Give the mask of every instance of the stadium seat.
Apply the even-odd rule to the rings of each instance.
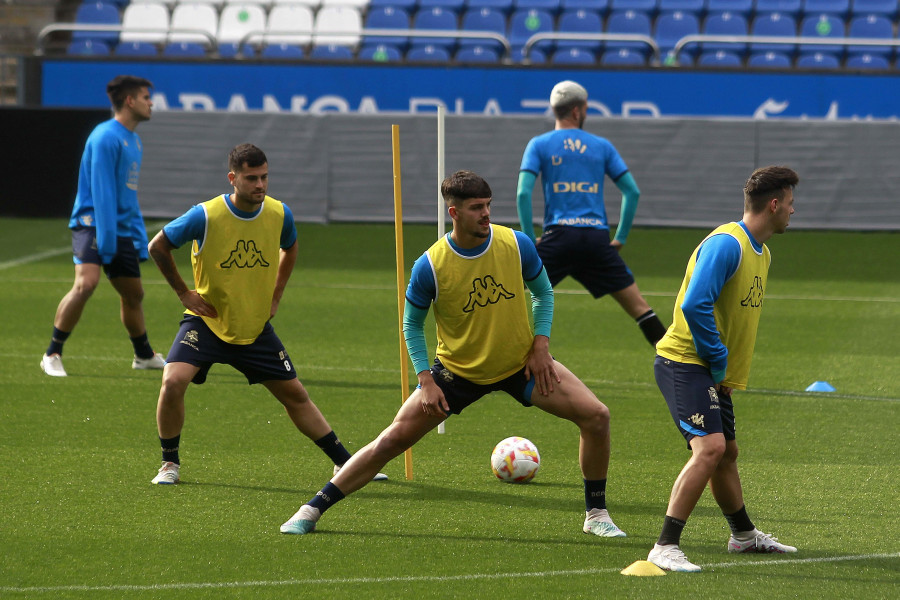
[[[105,56],[110,54],[110,46],[104,42],[91,39],[72,40],[67,47],[67,54],[77,56]]]
[[[316,14],[314,24],[314,43],[319,46],[339,45],[354,49],[359,45],[362,26],[362,17],[356,8],[348,6],[323,6]]]
[[[206,45],[199,43],[182,41],[184,42],[170,42],[166,44],[163,50],[163,56],[170,57],[181,57],[188,58],[207,57]]]
[[[263,7],[258,4],[242,2],[233,4],[226,4],[220,15],[217,36],[218,49],[221,56],[226,57],[234,57],[240,49],[245,54],[262,43],[267,21],[267,16]],[[240,43],[246,39],[243,49],[239,47]]]
[[[406,57],[407,61],[414,62],[419,62],[446,63],[450,62],[450,55],[445,47],[438,46],[431,44],[416,46],[412,47],[407,53]]]
[[[800,26],[800,36],[805,37],[838,38],[845,37],[845,22],[835,15],[821,14],[804,17]],[[805,54],[826,53],[835,55],[840,59],[845,55],[845,47],[840,44],[815,44],[813,45],[802,45],[798,47],[799,52]]]
[[[677,11],[691,13],[699,20],[705,12],[706,4],[706,0],[658,0],[658,9],[660,14],[663,14]]]
[[[169,11],[165,5],[161,3],[136,2],[126,6],[122,17],[122,30],[119,37],[120,42],[136,42],[161,43],[165,42],[169,25]]]
[[[503,13],[498,10],[488,8],[468,9],[462,16],[460,32],[473,31],[479,31],[495,33],[501,36],[506,37],[506,19]],[[503,45],[498,41],[494,40],[471,38],[459,38],[460,48],[476,47],[491,48],[497,54],[506,53]]]
[[[896,19],[898,14],[898,2],[895,0],[852,0],[851,9],[851,16],[858,16],[870,14],[876,14],[884,16],[892,20]]]
[[[863,16],[853,17],[850,21],[848,32],[848,37],[892,40],[894,36],[893,31],[893,23],[882,15],[871,14]],[[870,46],[850,45],[847,49],[848,54],[867,54],[880,55],[889,61],[895,52],[895,48],[891,46]]]
[[[456,62],[466,64],[494,64],[499,63],[500,55],[494,47],[482,45],[461,47],[455,57]]]
[[[651,38],[651,21],[646,13],[629,10],[620,12],[613,12],[607,20],[606,29],[608,33],[643,35]],[[607,53],[614,53],[620,49],[627,49],[642,54],[645,58],[651,51],[650,47],[645,43],[638,41],[606,41]]]
[[[131,41],[133,42],[120,42],[114,50],[115,56],[140,57],[138,56],[151,57],[158,56],[159,52],[157,45],[147,42]]]
[[[418,6],[419,10],[425,10],[433,8],[440,8],[446,11],[450,11],[457,15],[461,14],[465,8],[466,4],[465,0],[418,0]]]
[[[178,44],[182,43],[198,44],[204,46],[210,45],[210,38],[200,34],[187,32],[183,30],[200,30],[208,32],[212,39],[216,38],[218,27],[218,14],[215,7],[211,4],[201,3],[186,3],[182,2],[175,6],[172,13],[170,23],[170,32],[168,38],[169,44]],[[177,53],[180,49],[171,50]]]
[[[717,50],[715,51],[705,51],[701,53],[695,64],[704,67],[742,67],[742,60],[739,54],[725,50]]]
[[[84,26],[97,25],[121,25],[121,20],[118,6],[112,3],[96,1],[97,2],[85,2],[79,5],[74,20],[74,25]],[[72,41],[92,40],[104,43],[108,54],[110,46],[114,45],[119,40],[119,32],[85,31],[72,31]],[[93,46],[81,45],[79,54],[89,53]],[[101,46],[95,46],[100,51]]]
[[[266,43],[260,52],[259,57],[266,59],[274,59],[283,60],[294,59],[292,60],[302,59],[305,55],[303,48],[299,45],[287,43]]]
[[[602,33],[603,29],[602,19],[598,13],[581,9],[566,11],[561,14],[556,29],[558,33],[571,33],[575,34],[584,33],[595,34]],[[599,52],[603,45],[600,40],[556,40],[557,49],[579,48],[594,53]]]
[[[746,18],[739,13],[724,12],[719,14],[708,16],[704,21],[701,33],[708,35],[741,36],[748,36],[748,24]],[[737,53],[742,59],[747,53],[747,43],[705,42],[702,45],[703,52],[714,52],[720,50]]]
[[[596,12],[599,16],[604,17],[607,15],[610,9],[610,0],[562,0],[560,5],[561,11],[580,10],[586,10]]]
[[[217,11],[221,10],[226,0],[176,0],[174,6],[181,4],[193,4],[197,3],[202,4],[207,4],[211,5],[215,7]]]
[[[349,47],[345,45],[330,44],[324,45],[315,45],[310,52],[310,58],[316,60],[346,60],[348,61],[353,59],[353,53]]]
[[[859,54],[853,54],[848,57],[845,64],[845,69],[874,70],[886,70],[890,69],[890,62],[885,56],[877,54],[861,53]]]
[[[531,64],[545,64],[548,62],[547,55],[542,51],[532,46],[529,51],[527,57],[527,62]],[[526,62],[526,58],[524,52],[524,47],[513,48],[512,55],[512,60],[516,63],[522,63]]]
[[[796,20],[800,19],[802,8],[802,0],[756,0],[755,9],[755,14],[757,17],[770,13],[778,13],[789,16]]]
[[[814,53],[801,54],[798,58],[795,65],[796,68],[819,69],[839,69],[841,65],[840,59],[833,54],[820,52],[812,52]]]
[[[803,0],[803,14],[807,15],[814,14],[831,14],[846,20],[850,12],[850,0]]]
[[[350,7],[354,8],[361,13],[365,12],[369,6],[369,0],[321,0],[320,8],[331,7]]]
[[[312,9],[305,5],[299,4],[277,4],[270,9],[266,23],[264,42],[267,46],[286,47],[280,50],[274,50],[270,52],[291,54],[294,52],[288,46],[307,46],[312,40],[312,33],[314,29],[314,18]],[[294,56],[278,56],[282,58],[297,58]]]
[[[368,44],[361,47],[357,55],[357,59],[361,61],[380,62],[401,62],[403,55],[399,48],[384,44]]]
[[[532,9],[545,11],[553,15],[555,15],[559,13],[561,6],[561,0],[513,0],[513,10],[528,10]]]
[[[530,10],[513,12],[509,21],[509,31],[507,38],[512,46],[515,55],[520,56],[525,43],[534,35],[541,33],[549,33],[553,31],[554,25],[554,20],[551,14],[545,11],[532,9]],[[531,50],[539,50],[544,56],[553,50],[554,44],[552,40],[542,40],[531,46]]]
[[[401,8],[406,11],[410,15],[415,12],[418,6],[418,0],[370,0],[368,7],[370,11],[373,8],[381,8],[387,6],[391,6],[397,8]],[[505,0],[510,2],[512,0]]]
[[[699,34],[700,28],[698,18],[692,13],[677,11],[670,13],[663,13],[658,16],[655,23],[653,36],[659,47],[661,55],[667,64],[671,53],[678,41],[685,36]],[[683,47],[678,58],[681,63],[691,59],[699,52],[699,43],[692,43]]]
[[[758,36],[781,37],[796,37],[797,33],[796,21],[791,17],[777,12],[762,15],[755,18],[751,27],[751,35]],[[792,57],[796,50],[796,44],[778,44],[755,42],[751,42],[750,51],[755,54],[770,52],[780,53]]]
[[[764,68],[776,68],[787,69],[792,67],[790,56],[784,53],[772,51],[753,53],[749,58],[747,64],[748,67]]]
[[[556,50],[551,57],[550,63],[556,65],[593,65],[596,61],[596,57],[594,53],[584,48],[578,47],[570,47]]]
[[[412,30],[438,31],[448,33],[454,33],[458,31],[457,13],[437,7],[419,10],[413,19]],[[410,40],[411,44],[417,46],[436,46],[447,50],[448,58],[459,42],[456,37],[419,37],[413,36]]]
[[[633,50],[625,48],[620,48],[616,50],[611,50],[607,49],[601,56],[600,61],[600,65],[640,66],[646,66],[646,58],[643,53]]]
[[[617,12],[630,11],[640,12],[646,14],[649,18],[653,18],[656,14],[658,10],[658,0],[610,0],[610,11],[613,13]]]
[[[752,0],[707,0],[707,4],[706,8],[708,16],[728,12],[740,15],[749,21],[753,13],[754,5]]]
[[[370,8],[366,15],[364,28],[369,29],[410,29],[410,18],[406,10],[396,7],[386,6]],[[366,46],[375,46],[383,44],[395,47],[401,51],[405,50],[409,42],[408,36],[377,36],[365,35],[363,41]]]

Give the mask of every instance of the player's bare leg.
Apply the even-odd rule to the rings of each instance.
[[[332,429],[318,408],[310,398],[306,389],[298,379],[288,380],[271,380],[262,383],[284,407],[287,413],[298,430],[310,439],[315,441],[328,434]]]
[[[633,283],[629,286],[616,292],[610,294],[632,318],[636,319],[644,314],[651,309],[651,308],[640,292],[636,283]]]
[[[130,337],[136,337],[146,333],[146,329],[142,303],[144,295],[141,279],[136,277],[114,277],[109,281],[120,296],[120,318]]]
[[[75,265],[75,279],[72,287],[59,303],[54,320],[54,326],[61,331],[71,332],[75,327],[82,316],[83,310],[99,283],[101,266],[96,264],[84,263]]]
[[[699,436],[691,439],[692,455],[682,470],[674,483],[666,513],[669,516],[683,521],[687,520],[722,459],[726,447],[724,435],[720,433],[715,433],[704,436]]]
[[[724,514],[731,514],[741,509],[744,505],[741,482],[737,466],[738,447],[735,440],[727,440],[725,444],[725,451],[718,465],[709,480],[709,486],[714,498]]]
[[[163,373],[157,408],[157,422],[159,438],[169,439],[180,435],[185,421],[185,408],[184,401],[186,390],[193,378],[199,371],[199,367],[183,362],[166,363]]]

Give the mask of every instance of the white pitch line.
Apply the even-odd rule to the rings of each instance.
[[[3,270],[27,264],[48,258],[72,252],[71,246],[67,247],[52,249],[25,256],[7,261],[0,262],[0,270]]]
[[[466,581],[529,578],[562,576],[607,574],[621,571],[621,567],[609,567],[600,569],[562,570],[516,573],[467,574],[443,576],[407,576],[272,580],[220,582],[174,583],[161,584],[131,585],[124,584],[101,586],[73,585],[63,586],[0,587],[0,592],[13,593],[41,593],[76,592],[190,590],[191,589],[225,589],[311,585],[337,585],[429,582],[440,583],[456,581]],[[800,559],[770,559],[754,561],[734,561],[699,565],[707,569],[790,565],[841,562],[881,559],[900,558],[900,552],[893,553],[854,555]],[[675,575],[689,577],[691,575]]]

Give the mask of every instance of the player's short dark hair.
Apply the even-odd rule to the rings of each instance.
[[[744,208],[746,212],[757,213],[762,211],[771,199],[775,198],[780,201],[784,200],[786,191],[791,190],[799,183],[799,178],[796,172],[786,166],[767,166],[754,171],[743,187],[744,197]]]
[[[120,75],[111,80],[107,85],[106,92],[115,110],[120,110],[123,106],[127,98],[136,94],[143,88],[153,88],[153,83],[144,78],[130,75]]]
[[[570,102],[553,107],[552,107],[556,118],[561,120],[569,116],[575,108],[583,106],[587,104],[587,100],[575,100]]]
[[[490,186],[483,178],[471,171],[465,170],[460,170],[445,178],[441,184],[441,194],[446,203],[453,205],[457,205],[466,199],[475,198],[492,198],[492,192]]]
[[[243,143],[233,148],[229,154],[228,159],[228,167],[231,172],[238,173],[243,169],[245,163],[248,168],[258,167],[268,163],[267,158],[264,152],[253,144],[247,143]]]

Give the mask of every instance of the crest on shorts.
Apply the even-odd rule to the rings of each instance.
[[[443,380],[448,383],[453,381],[454,377],[453,373],[448,370],[445,368],[440,371],[440,375]]]
[[[184,340],[188,342],[195,343],[199,342],[199,337],[196,330],[190,330],[185,333]]]
[[[719,401],[718,395],[715,388],[713,387],[709,387],[708,392],[710,399],[711,402],[717,404]]]

